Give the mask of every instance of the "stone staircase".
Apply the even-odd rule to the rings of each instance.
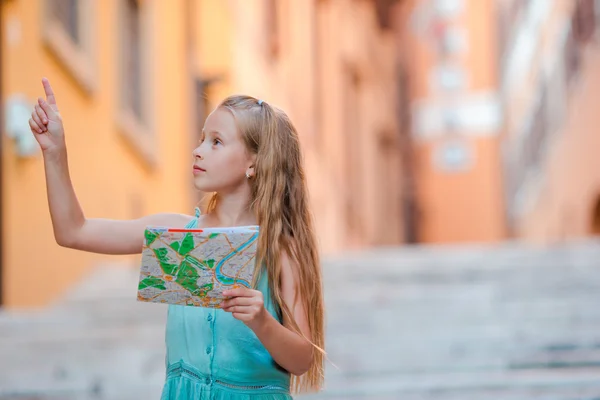
[[[327,270],[328,336],[329,358],[338,366],[327,365],[327,389],[321,395],[306,398],[333,399],[500,399],[504,400],[557,399],[600,399],[600,242],[593,241],[546,248],[510,243],[492,247],[434,247],[379,251],[329,263]]]
[[[543,247],[514,243],[490,246],[435,246],[380,249],[347,255],[343,258],[326,260],[324,268],[327,310],[327,347],[328,355],[326,389],[319,394],[298,396],[307,399],[385,399],[420,400],[497,399],[506,400],[559,399],[600,400],[600,241],[591,240],[550,247]],[[164,338],[165,306],[135,302],[137,270],[120,266],[105,266],[97,270],[60,303],[34,313],[0,313],[0,399],[123,399],[158,398],[164,377]]]
[[[135,297],[138,278],[136,270],[122,265],[112,265],[98,268],[80,285],[71,292],[58,304],[35,313],[0,313],[0,399],[63,399],[67,400],[159,398],[164,376],[164,329],[166,317],[166,305],[138,303]]]

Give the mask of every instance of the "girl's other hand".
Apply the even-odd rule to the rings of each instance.
[[[223,292],[224,296],[231,297],[228,299],[223,301],[222,306],[223,310],[232,313],[233,317],[244,322],[249,327],[254,330],[263,324],[266,318],[266,311],[264,307],[264,301],[262,292],[244,287],[228,290]]]

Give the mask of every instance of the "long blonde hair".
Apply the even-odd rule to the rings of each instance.
[[[255,175],[251,181],[250,209],[255,213],[260,228],[256,266],[265,265],[268,276],[269,288],[274,302],[289,320],[294,331],[304,337],[291,312],[283,300],[280,285],[282,251],[286,252],[297,270],[297,291],[307,316],[313,351],[313,363],[307,373],[299,377],[292,376],[291,387],[293,392],[317,391],[322,387],[324,376],[324,315],[321,268],[310,208],[298,134],[290,119],[282,110],[249,96],[236,95],[226,98],[219,106],[231,111],[248,150],[257,155],[254,167]],[[217,205],[218,199],[216,192],[210,199],[205,212],[212,212]]]

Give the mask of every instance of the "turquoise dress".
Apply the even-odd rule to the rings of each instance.
[[[224,310],[189,306],[169,305],[166,330],[166,379],[162,394],[161,400],[251,400],[275,400],[292,399],[290,392],[290,374],[275,363],[272,357],[251,329]],[[266,271],[263,271],[256,287],[263,293],[266,309],[281,323],[281,315],[271,301]],[[195,228],[199,219],[195,218],[186,228]],[[197,208],[196,217],[200,216]]]

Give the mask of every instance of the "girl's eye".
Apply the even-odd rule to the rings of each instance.
[[[214,139],[213,142],[214,145],[220,144],[222,142],[218,139]]]

